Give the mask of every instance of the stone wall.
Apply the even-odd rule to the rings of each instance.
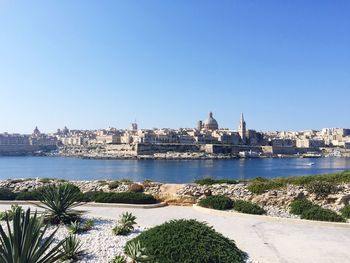
[[[138,143],[140,144],[136,144],[136,151],[138,155],[152,155],[156,153],[177,152],[200,152],[201,150],[200,145],[190,144],[144,144]]]
[[[49,146],[31,145],[0,145],[0,155],[9,156],[19,155],[23,155],[32,154],[39,151],[49,151],[53,150],[57,148],[56,146]]]

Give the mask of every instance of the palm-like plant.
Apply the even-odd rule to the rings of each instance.
[[[30,208],[25,212],[17,208],[14,213],[12,224],[12,228],[11,228],[9,219],[7,219],[7,229],[6,233],[1,225],[0,228],[0,263],[51,263],[55,262],[62,257],[62,253],[60,252],[61,242],[53,246],[54,236],[57,230],[57,229],[47,237],[44,238],[47,228],[47,226],[44,227],[43,220],[38,218],[36,211],[32,218],[30,215]]]
[[[80,218],[80,217],[83,212],[81,211],[74,210],[74,208],[80,206],[82,203],[78,201],[81,193],[78,187],[70,184],[66,184],[53,185],[49,185],[45,187],[41,190],[41,202],[38,206],[45,209],[45,217],[50,223],[55,224],[63,223],[66,224],[75,221]]]
[[[69,235],[63,242],[61,252],[63,253],[63,257],[62,255],[61,260],[67,260],[76,261],[81,257],[84,252],[85,251],[81,250],[82,245],[76,235]]]
[[[126,235],[130,233],[134,228],[134,226],[136,223],[136,218],[132,213],[126,212],[121,215],[119,220],[118,220],[117,224],[113,229],[113,233],[117,235]]]

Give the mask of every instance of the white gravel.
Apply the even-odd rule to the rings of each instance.
[[[141,233],[144,229],[140,227],[136,226],[133,232],[126,236],[117,236],[112,233],[112,228],[116,225],[116,221],[110,220],[93,218],[95,224],[92,230],[84,233],[80,233],[77,235],[82,245],[81,249],[85,251],[82,257],[78,262],[95,263],[107,263],[111,261],[116,255],[120,254],[124,255],[124,247],[127,241],[132,239]],[[56,234],[57,241],[63,239],[69,235],[68,229],[64,226],[60,226]],[[49,227],[48,234],[54,231],[55,227]]]
[[[120,254],[126,256],[124,253],[124,247],[127,241],[132,239],[137,236],[146,229],[141,227],[136,226],[133,232],[126,236],[117,236],[112,233],[112,228],[116,225],[116,221],[97,218],[92,218],[95,223],[93,229],[87,232],[78,234],[80,240],[82,245],[82,249],[84,250],[84,254],[78,262],[85,263],[107,263],[111,261],[116,255]],[[69,235],[67,228],[64,226],[60,226],[56,234],[57,241],[63,239]],[[252,259],[248,258],[246,262],[249,263],[260,263]],[[56,227],[48,227],[48,234],[53,232]]]

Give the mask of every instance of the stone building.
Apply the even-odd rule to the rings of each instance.
[[[213,117],[213,113],[211,112],[210,111],[208,117],[204,122],[204,123],[201,121],[198,122],[197,129],[199,130],[204,129],[214,131],[219,129],[219,127],[218,123]]]

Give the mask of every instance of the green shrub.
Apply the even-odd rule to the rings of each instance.
[[[38,181],[45,184],[51,183],[54,179],[52,178],[40,178]]]
[[[233,203],[231,199],[225,196],[221,195],[218,195],[214,196],[209,196],[204,198],[199,201],[199,206],[219,210],[227,210],[232,208]]]
[[[233,209],[239,212],[249,214],[255,214],[259,215],[266,214],[266,211],[258,205],[248,201],[240,200],[235,200],[233,203]]]
[[[335,212],[329,209],[325,209],[317,206],[304,211],[301,215],[301,218],[304,219],[321,221],[340,222],[345,222],[345,220],[343,217],[339,215]]]
[[[14,219],[11,226],[9,221],[7,221],[7,230],[4,230],[0,224],[0,262],[14,262],[37,263],[39,262],[44,263],[53,263],[58,261],[62,256],[60,249],[63,242],[54,243],[54,239],[57,229],[48,235],[45,235],[48,226],[43,224],[42,220],[38,219],[36,211],[32,216],[29,208],[26,212],[21,211],[17,209],[14,215]]]
[[[137,184],[132,184],[128,185],[128,191],[131,192],[143,192],[144,190],[143,185]]]
[[[105,180],[98,180],[97,183],[101,186],[109,185],[107,184],[109,183]]]
[[[306,185],[307,190],[311,193],[316,195],[316,198],[326,198],[329,194],[333,194],[337,192],[338,188],[338,187],[334,185],[334,183],[327,182],[323,181],[313,181]]]
[[[259,177],[249,181],[248,189],[253,193],[257,194],[261,194],[269,190],[278,189],[285,186],[289,184],[296,185],[306,186],[312,182],[318,181],[323,182],[327,182],[335,185],[343,183],[350,183],[350,171],[344,171],[342,172],[327,174],[303,176],[284,177],[269,179]]]
[[[127,244],[140,242],[144,248],[144,253],[153,260],[151,262],[166,263],[212,263],[216,262],[225,263],[241,263],[245,262],[246,254],[237,248],[234,241],[224,237],[222,234],[216,232],[213,228],[206,225],[195,220],[189,220],[181,219],[179,220],[173,220],[145,231],[138,236],[127,243]]]
[[[237,180],[231,179],[215,179],[210,177],[206,177],[204,178],[195,180],[194,183],[201,185],[205,185],[222,184],[237,184],[238,182]]]
[[[302,199],[297,199],[293,201],[290,205],[290,213],[297,215],[301,215],[303,212],[315,207],[317,207],[318,206],[314,204],[310,201],[304,198]]]
[[[77,197],[77,201],[80,202],[91,202],[95,201],[96,197],[100,194],[102,193],[103,195],[103,192],[101,191],[88,191],[90,192],[80,193]]]
[[[277,189],[281,187],[283,187],[283,183],[282,183],[278,181],[274,181],[266,179],[267,180],[263,180],[259,178],[257,178],[249,182],[248,186],[248,190],[253,193],[256,194],[262,194],[268,191],[273,189]]]
[[[348,218],[350,218],[350,205],[348,205],[346,206],[340,210],[341,213],[343,217]]]
[[[16,194],[9,190],[4,188],[0,188],[0,200],[15,200],[16,196]]]
[[[95,200],[94,201],[98,203],[118,203],[139,204],[153,204],[157,203],[157,201],[153,196],[149,194],[139,193],[130,192],[114,193],[106,193],[102,192],[95,196]]]
[[[40,200],[41,194],[41,188],[37,189],[36,189],[29,191],[25,191],[19,192],[16,196],[16,200]]]
[[[120,184],[120,182],[118,181],[113,181],[108,183],[108,188],[111,190],[118,188],[118,187]]]
[[[119,180],[121,183],[128,185],[132,183],[132,181],[131,180],[126,178],[123,178]]]

